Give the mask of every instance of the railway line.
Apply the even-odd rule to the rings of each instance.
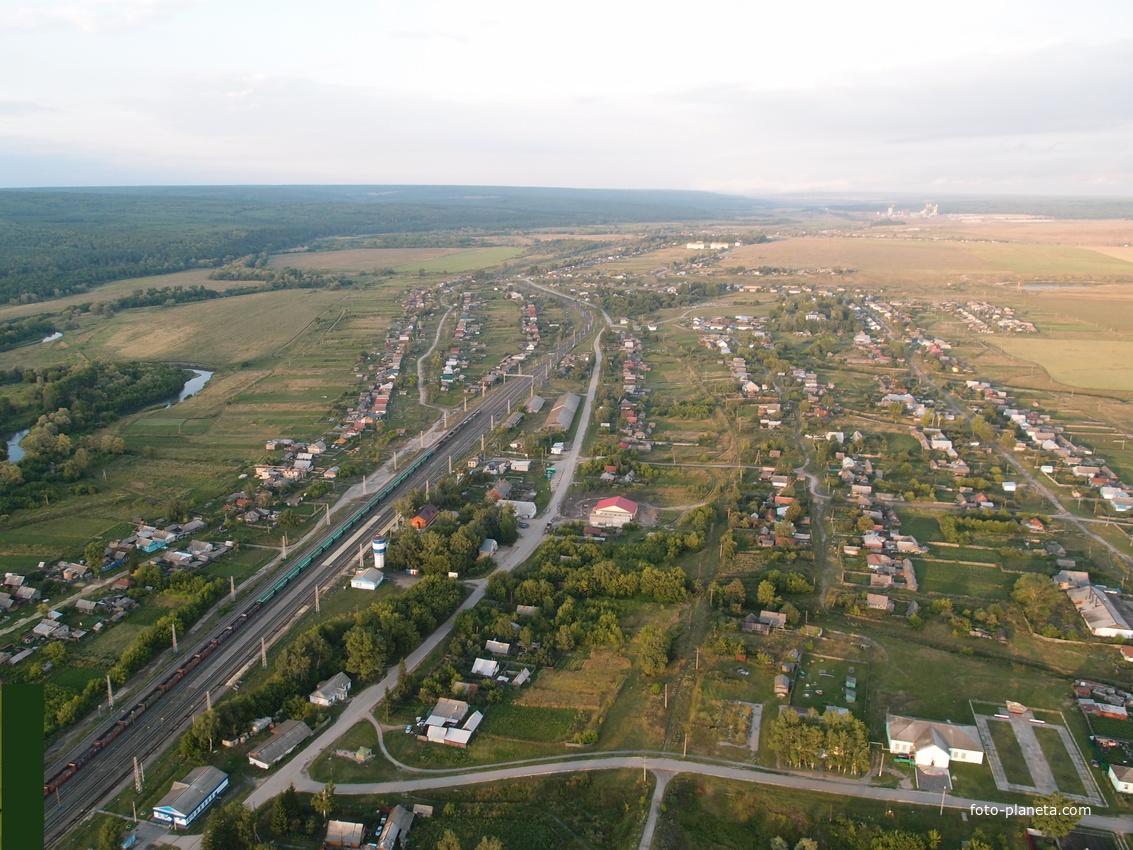
[[[360,543],[393,520],[393,502],[406,493],[448,473],[450,460],[469,453],[495,421],[502,421],[504,412],[531,392],[532,383],[544,380],[551,365],[574,343],[561,345],[532,375],[511,378],[431,447],[420,453],[406,469],[267,586],[265,590],[227,615],[208,638],[200,641],[164,670],[161,681],[84,746],[80,745],[49,769],[45,782],[45,846],[52,846],[77,822],[120,792],[132,779],[134,758],[142,766],[173,743],[206,705],[207,695],[219,700],[233,680],[255,663],[262,641],[271,642],[288,629],[317,586],[329,586],[354,565]]]

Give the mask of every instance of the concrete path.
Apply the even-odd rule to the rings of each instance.
[[[675,773],[667,770],[652,770],[656,782],[651,801],[650,808],[639,845],[639,850],[650,850],[661,807],[668,782],[672,779]]]
[[[1036,736],[1028,715],[1011,715],[1010,722],[1026,761],[1035,785],[1042,794],[1052,794],[1058,789],[1056,781]]]

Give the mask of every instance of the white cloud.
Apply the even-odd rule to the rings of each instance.
[[[35,3],[10,4],[0,10],[0,28],[8,30],[75,30],[90,34],[134,29],[171,18],[186,9],[201,5],[205,0],[82,0],[78,2],[58,2],[54,0],[41,0]]]

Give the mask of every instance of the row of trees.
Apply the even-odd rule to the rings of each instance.
[[[166,589],[166,593],[175,596],[178,601],[177,607],[138,634],[107,672],[114,684],[119,687],[172,644],[172,630],[175,626],[179,635],[186,635],[190,627],[225,594],[229,585],[222,579],[208,579],[200,575],[177,574]],[[88,681],[81,690],[50,683],[44,687],[44,733],[49,736],[74,723],[93,710],[105,696],[105,684],[101,675]],[[12,669],[8,677],[23,675],[34,678],[36,665],[22,665]]]
[[[463,590],[456,581],[431,575],[400,595],[380,600],[352,617],[336,617],[312,626],[283,648],[275,660],[268,680],[260,687],[243,691],[197,717],[181,741],[181,752],[187,759],[203,761],[221,738],[234,737],[246,731],[254,717],[275,716],[281,711],[297,719],[308,719],[313,710],[306,697],[318,682],[344,669],[366,680],[379,673],[390,660],[406,655],[455,610],[463,597]]]
[[[822,767],[828,770],[857,775],[869,770],[869,737],[865,724],[854,716],[828,712],[820,716],[812,708],[804,718],[794,711],[786,711],[771,721],[769,742],[783,760],[796,768],[816,769]]]

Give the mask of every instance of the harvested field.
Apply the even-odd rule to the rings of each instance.
[[[270,266],[276,268],[318,269],[323,270],[369,272],[426,261],[453,254],[466,253],[466,248],[431,248],[381,249],[363,248],[312,252],[279,254],[271,257]]]

